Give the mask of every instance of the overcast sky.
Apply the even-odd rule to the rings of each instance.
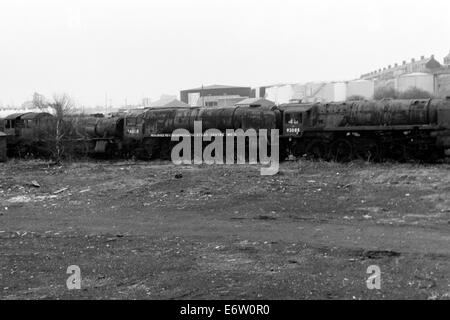
[[[68,92],[78,103],[86,105],[104,105],[106,92],[114,104],[137,103],[143,96],[156,100],[162,94],[179,94],[179,90],[211,84],[255,86],[284,82],[292,83],[320,80],[349,80],[389,64],[434,53],[439,61],[450,51],[450,0],[419,1],[381,0],[292,0],[164,0],[158,1],[66,0],[0,0],[0,105],[21,104],[36,91],[50,97],[53,93]]]

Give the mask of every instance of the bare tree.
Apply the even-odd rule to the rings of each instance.
[[[60,163],[64,155],[64,143],[63,145],[64,138],[70,134],[72,127],[68,116],[74,112],[75,106],[73,101],[68,94],[62,94],[54,95],[52,101],[48,101],[45,97],[37,93],[34,93],[32,102],[34,107],[41,109],[46,109],[50,108],[54,114],[54,120],[47,131],[48,135],[48,142],[50,142],[50,148],[55,162]]]
[[[67,126],[64,119],[67,115],[72,113],[74,110],[74,104],[72,99],[66,94],[62,94],[60,95],[54,95],[53,102],[49,104],[49,107],[53,109],[55,113],[56,122],[55,135],[55,152],[56,150],[55,159],[56,162],[60,162],[62,158],[64,151],[62,141],[64,137],[67,133]]]
[[[46,97],[36,92],[33,94],[33,98],[31,102],[33,107],[41,109],[44,109],[48,107],[48,103]]]

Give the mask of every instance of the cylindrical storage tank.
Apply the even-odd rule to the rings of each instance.
[[[347,97],[347,85],[343,82],[335,82],[337,83],[333,83],[333,87],[334,91],[333,99],[330,101],[345,101]]]
[[[347,98],[354,96],[361,96],[367,98],[365,99],[370,99],[373,97],[374,91],[374,81],[370,80],[352,80],[354,81],[349,81],[347,84]]]
[[[403,75],[398,78],[398,90],[401,92],[407,91],[409,89],[413,88],[417,88],[428,92],[432,94],[434,93],[434,75],[427,73],[411,73]]]

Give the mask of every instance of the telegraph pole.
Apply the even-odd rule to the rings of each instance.
[[[108,96],[106,91],[105,93],[105,116],[107,114],[108,102]]]

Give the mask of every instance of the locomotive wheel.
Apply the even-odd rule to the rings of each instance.
[[[304,148],[303,144],[296,140],[294,140],[291,145],[289,149],[290,149],[290,153],[295,157],[299,157],[302,156],[304,149]]]
[[[154,141],[151,139],[145,139],[143,142],[142,149],[140,153],[139,154],[139,158],[143,159],[144,160],[150,160],[155,156],[156,150],[155,141]]]
[[[406,145],[403,149],[402,156],[400,160],[402,162],[411,162],[415,161],[417,157],[416,153],[418,153],[414,149],[407,146]]]
[[[165,160],[170,160],[171,156],[171,152],[172,146],[171,148],[170,140],[162,139],[161,139],[159,144],[160,150],[159,155],[160,159]]]
[[[316,160],[319,159],[323,159],[327,154],[327,148],[325,144],[319,140],[312,140],[307,146],[305,150],[306,156],[307,158]]]
[[[414,149],[408,146],[404,145],[403,146],[399,145],[398,147],[397,145],[398,150],[396,154],[395,152],[396,160],[397,160],[402,163],[414,161],[416,158]]]
[[[331,159],[337,162],[347,162],[352,160],[353,158],[353,147],[351,143],[347,140],[345,139],[338,139],[331,144],[330,149],[329,155]]]
[[[442,156],[437,148],[432,148],[428,150],[426,151],[428,151],[424,156],[424,158],[425,162],[430,163],[434,163],[438,162],[439,159],[443,157]]]
[[[362,160],[370,162],[373,161],[378,161],[380,158],[380,153],[378,145],[374,142],[362,142],[361,145],[357,145],[355,148],[355,153],[357,157],[358,158]]]

